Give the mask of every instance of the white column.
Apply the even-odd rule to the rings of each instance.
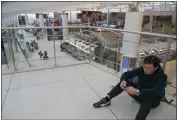
[[[13,20],[14,28],[16,25],[16,16],[14,14],[13,18],[14,22]]]
[[[122,51],[122,55],[129,58],[137,58],[139,53],[139,46],[140,38],[140,34],[124,33],[123,44]],[[143,17],[143,13],[141,12],[127,12],[126,15],[125,19],[125,23],[124,30],[133,31],[141,32],[142,28]],[[135,18],[137,19],[132,19]]]
[[[2,23],[1,24],[4,28],[5,24],[5,17],[4,15],[1,19]]]
[[[109,23],[109,7],[107,10],[107,27]]]
[[[150,13],[149,18],[150,16],[149,23],[144,26],[145,29],[147,29],[151,30],[152,29],[153,21],[153,14],[151,14]]]
[[[66,14],[61,14],[62,22],[62,26],[68,26],[68,19]],[[63,37],[67,37],[68,35],[68,28],[63,28]]]
[[[17,25],[18,20],[15,14],[13,17],[14,23],[15,28]]]
[[[39,21],[40,27],[44,27],[44,18],[43,14],[39,14]]]
[[[72,11],[70,11],[70,24],[72,21]]]
[[[124,33],[123,44],[122,51],[125,55],[130,56],[137,56],[137,54],[140,38],[140,34]],[[126,14],[125,23],[124,30],[132,31],[136,31],[140,32],[142,30],[143,14],[142,12],[127,12]],[[137,19],[132,19],[132,18],[136,18]],[[134,42],[136,43],[131,43]]]
[[[39,16],[38,16],[38,19],[36,15],[36,20],[35,21],[39,22]],[[37,14],[36,14],[37,15]]]
[[[176,6],[175,9],[172,14],[172,24],[175,25],[176,25],[176,20],[177,22],[176,17]]]
[[[25,22],[27,26],[28,24],[28,17],[26,13],[25,15]]]
[[[16,15],[16,18],[17,22],[16,20],[17,24],[17,28],[19,26],[19,22],[18,15]]]
[[[153,21],[153,15],[151,13],[149,22],[150,32],[152,31]]]

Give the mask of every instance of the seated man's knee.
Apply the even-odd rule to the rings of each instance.
[[[155,100],[159,98],[157,93],[152,91],[148,92],[147,92],[141,95],[141,98],[144,100],[151,101]]]
[[[147,93],[149,92],[146,93],[140,97],[142,97],[142,102],[143,104],[147,104],[148,105],[152,107],[150,108],[155,108],[159,106],[160,104],[160,100],[157,93],[153,92],[151,92]]]
[[[158,101],[154,101],[152,104],[152,108],[157,108],[160,104],[160,100],[156,100]]]
[[[149,101],[145,100],[140,103],[144,108],[149,108],[147,109],[153,108],[157,108],[160,104],[160,100]]]

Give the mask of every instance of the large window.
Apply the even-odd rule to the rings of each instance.
[[[176,3],[175,5],[176,2],[139,2],[138,8],[140,12],[151,12],[149,11],[154,12],[152,11],[165,12],[174,11],[175,7]],[[112,5],[101,8],[100,11],[105,12],[107,12],[109,8],[110,13],[111,12],[128,12],[129,5],[125,4],[120,4],[122,5]]]

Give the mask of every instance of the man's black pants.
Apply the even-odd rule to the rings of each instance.
[[[155,108],[159,106],[160,104],[160,99],[156,93],[154,92],[148,92],[146,93],[138,96],[134,95],[135,96],[129,95],[132,97],[141,104],[140,107],[140,108],[136,116],[136,119],[134,120],[145,120],[151,109],[151,108]],[[120,82],[121,83],[120,81],[108,94],[109,95],[111,99],[118,95],[124,91],[120,86]]]

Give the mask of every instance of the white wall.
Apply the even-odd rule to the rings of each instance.
[[[14,24],[12,25],[17,25],[17,21],[18,23],[17,19],[18,17],[17,16],[19,15],[16,15],[12,16],[2,16],[2,20],[1,18],[2,22],[2,26],[4,27]],[[28,24],[32,24],[34,21],[35,19],[36,21],[36,15],[34,14],[27,14],[27,18]],[[19,14],[22,15],[26,15],[24,14]],[[16,18],[15,19],[15,17],[16,17]]]
[[[81,11],[73,11],[69,12],[71,11],[67,11],[64,13],[68,13],[68,21],[72,20],[70,21],[75,22],[80,21],[80,19],[77,19],[77,13],[81,13]],[[70,15],[71,12],[71,17]]]
[[[16,25],[17,20],[16,20],[15,16],[2,16],[2,20],[1,18],[2,22],[2,26],[5,27],[6,27],[13,24],[14,25]]]
[[[172,25],[173,23],[176,27],[177,18],[176,20],[176,7],[174,11],[172,14]]]
[[[36,21],[36,14],[27,14],[28,18],[28,24],[32,24],[34,21],[35,19]]]

